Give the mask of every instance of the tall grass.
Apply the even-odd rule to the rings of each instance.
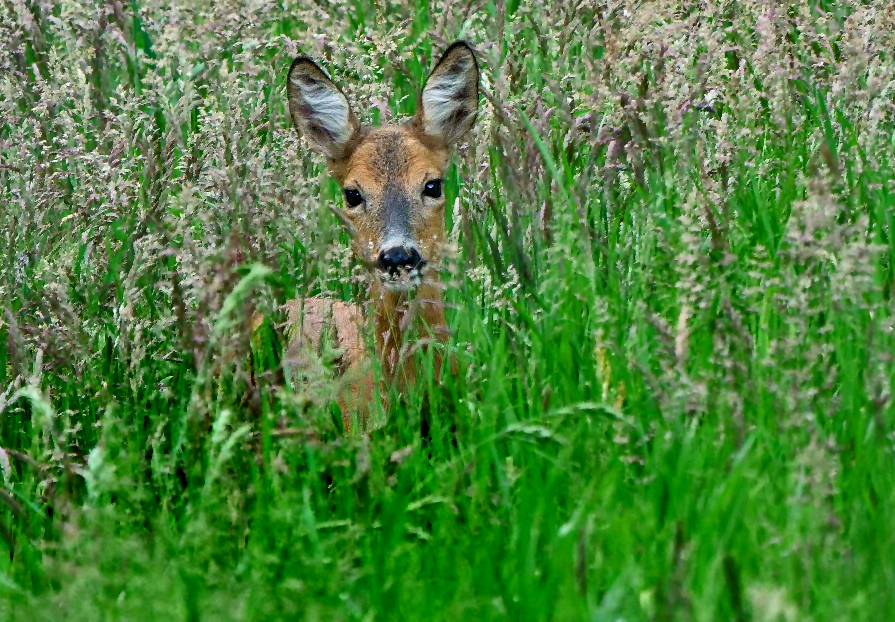
[[[895,535],[893,243],[895,100],[895,9],[887,2],[736,3],[452,2],[22,2],[0,6],[0,467],[0,618],[7,620],[293,619],[879,620],[895,609]],[[340,433],[327,375],[296,384],[281,369],[284,300],[315,293],[361,302],[367,280],[329,208],[340,192],[292,129],[285,108],[284,73],[298,51],[318,57],[370,123],[406,118],[435,57],[457,37],[476,47],[483,70],[483,112],[447,178],[448,224],[456,249],[445,261],[452,352],[460,360],[460,376],[436,378],[421,352],[422,379],[370,436]],[[253,339],[248,320],[257,309],[275,320]]]

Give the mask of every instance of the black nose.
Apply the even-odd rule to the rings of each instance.
[[[403,246],[396,246],[380,252],[378,259],[377,265],[380,270],[385,271],[392,275],[396,275],[404,268],[411,269],[420,268],[422,263],[422,259],[419,253],[416,249],[411,247],[409,250]]]

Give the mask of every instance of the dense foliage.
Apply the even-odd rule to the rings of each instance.
[[[895,201],[895,8],[889,1],[804,2],[445,2],[143,1],[13,0],[0,6],[0,618],[7,620],[513,619],[518,620],[876,620],[895,607],[895,407],[892,400],[895,342],[893,206]],[[482,112],[445,183],[453,248],[443,263],[458,376],[435,378],[422,352],[420,385],[368,435],[340,433],[327,374],[296,384],[281,370],[283,301],[310,293],[362,301],[366,278],[328,206],[342,199],[321,162],[294,133],[286,111],[284,77],[294,54],[318,57],[369,123],[412,115],[420,86],[441,49],[459,37],[476,47],[482,68]],[[253,341],[248,320],[256,309],[273,318]]]

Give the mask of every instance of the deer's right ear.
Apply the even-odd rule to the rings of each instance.
[[[288,97],[290,114],[299,133],[307,138],[315,149],[330,159],[338,159],[344,156],[347,148],[359,127],[359,123],[343,93],[320,67],[306,57],[300,57],[295,59],[290,68],[287,80]]]
[[[457,41],[446,50],[426,81],[420,97],[420,104],[415,121],[426,133],[443,141],[446,145],[451,146],[459,140],[472,126],[475,121],[479,104],[479,72],[475,54],[470,46],[462,41]]]

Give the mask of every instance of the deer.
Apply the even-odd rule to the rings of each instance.
[[[377,396],[388,413],[387,383],[394,383],[402,394],[414,386],[418,373],[411,355],[415,346],[445,343],[449,337],[438,267],[445,249],[445,233],[443,179],[453,149],[475,123],[479,105],[479,68],[474,50],[464,41],[456,41],[445,50],[427,78],[417,100],[415,116],[400,124],[362,125],[344,93],[321,67],[305,55],[293,60],[287,76],[288,109],[295,128],[315,152],[325,157],[330,173],[343,188],[344,206],[331,208],[350,233],[352,253],[369,272],[367,298],[370,318],[362,305],[316,296],[286,301],[287,325],[293,327],[284,353],[300,367],[310,351],[319,348],[328,324],[334,328],[335,340],[342,353],[337,371],[341,381],[337,397],[346,434],[350,429],[350,414],[356,412],[361,430],[367,431]],[[438,379],[444,358],[443,347],[434,347],[432,357],[435,375]],[[366,325],[373,325],[373,353],[369,352],[363,334]],[[381,378],[377,383],[374,360],[378,362]],[[451,361],[452,372],[456,373],[456,360]]]

